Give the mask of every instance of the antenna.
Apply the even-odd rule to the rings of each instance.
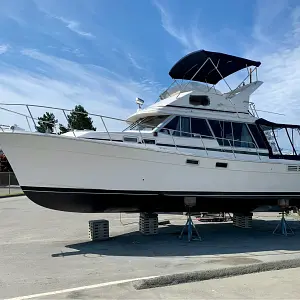
[[[139,107],[139,109],[141,109],[143,104],[144,104],[144,100],[142,100],[142,99],[137,97],[136,100],[136,102]]]

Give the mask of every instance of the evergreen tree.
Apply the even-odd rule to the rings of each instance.
[[[48,133],[53,133],[55,124],[57,121],[53,113],[46,112],[43,116],[38,118],[38,125],[40,126],[36,126],[36,130],[39,132],[43,133],[50,132]]]
[[[63,134],[69,131],[69,129],[62,124],[59,124],[59,128],[60,132],[59,134]]]
[[[69,124],[68,127],[69,131],[70,129],[85,130],[83,129],[94,130],[95,132],[96,128],[93,126],[93,122],[92,120],[88,115],[87,111],[85,110],[83,106],[79,105],[76,105],[74,110],[67,116]]]

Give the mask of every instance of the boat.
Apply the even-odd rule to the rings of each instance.
[[[300,125],[275,123],[260,117],[250,97],[264,82],[258,80],[258,69],[262,62],[222,53],[203,50],[199,50],[188,54],[175,63],[169,72],[173,82],[152,104],[144,108],[144,99],[136,98],[137,110],[125,120],[127,125],[122,130],[108,131],[106,124],[108,117],[94,114],[89,115],[99,117],[103,123],[105,130],[99,131],[84,130],[80,131],[72,130],[63,134],[54,134],[13,130],[0,132],[0,144],[12,167],[23,191],[28,198],[37,204],[50,209],[70,212],[87,213],[116,212],[134,212],[181,213],[187,210],[187,199],[193,199],[194,203],[191,209],[197,212],[232,212],[247,213],[262,205],[277,205],[278,201],[285,199],[293,206],[300,207],[300,151],[296,147],[300,132]],[[231,88],[226,79],[230,76],[247,70],[247,75],[236,88]],[[222,80],[228,87],[228,91],[222,92],[215,87]],[[36,121],[29,109],[37,105],[26,104],[30,114],[25,117]],[[5,108],[6,103],[1,103],[0,108]],[[66,109],[60,109],[65,113]]]

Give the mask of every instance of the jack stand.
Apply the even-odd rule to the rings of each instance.
[[[202,240],[195,226],[191,217],[190,209],[188,209],[187,218],[187,220],[185,226],[183,228],[179,237],[179,239],[181,239],[184,231],[187,226],[188,232],[188,242],[190,242],[192,240],[193,230],[193,227],[195,231],[197,236],[198,236],[198,240],[197,238],[194,238],[193,240],[197,240],[202,241]]]
[[[290,226],[288,224],[286,220],[285,219],[285,213],[283,210],[281,213],[282,216],[280,221],[273,232],[273,234],[280,235],[280,234],[285,236],[290,235],[294,235],[294,233]]]

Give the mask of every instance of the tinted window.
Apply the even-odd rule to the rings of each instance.
[[[191,118],[191,129],[192,135],[193,137],[197,137],[197,134],[201,135],[203,137],[212,137],[212,134],[208,125],[206,121],[207,120],[201,119]]]
[[[191,125],[190,118],[188,117],[181,117],[181,136],[190,137],[191,137],[191,133],[190,135],[191,129]]]
[[[141,119],[137,122],[131,125],[130,130],[151,130],[158,126],[160,124],[169,117],[167,115],[163,115],[161,116],[154,116],[148,117]]]
[[[209,97],[206,95],[190,95],[189,99],[189,103],[192,105],[197,106],[201,105],[202,106],[208,106],[210,103]]]
[[[248,128],[249,127],[254,138],[259,148],[263,149],[267,149],[267,148],[261,134],[258,129],[256,125],[254,124],[248,124]]]
[[[250,132],[249,132],[247,127],[246,124],[242,123],[232,123],[233,128],[234,142],[234,146],[237,147],[254,148],[255,146],[252,138]]]
[[[164,126],[164,128],[167,128],[165,129],[161,129],[161,132],[168,133],[168,134],[170,133],[167,129],[174,130],[173,135],[178,136],[180,135],[180,118],[181,117],[177,116],[176,117],[172,119],[169,123]]]
[[[233,136],[231,124],[230,122],[220,121],[214,120],[210,120],[209,122],[216,137],[219,144],[219,145],[226,146],[230,146],[233,144],[232,139],[233,141]]]

